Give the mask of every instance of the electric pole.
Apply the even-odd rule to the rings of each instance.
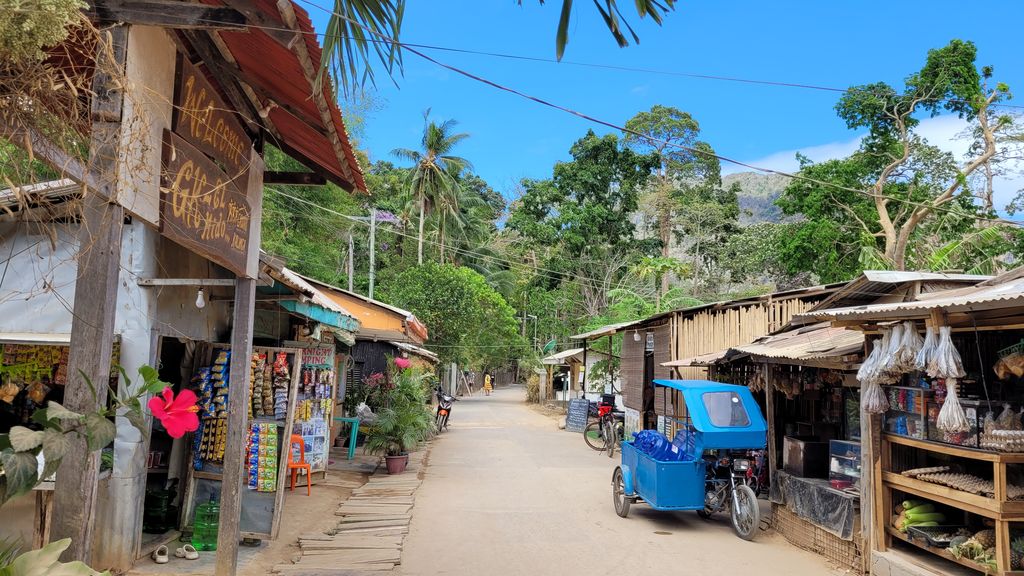
[[[375,266],[375,238],[376,216],[376,208],[372,207],[370,213],[369,255],[369,282],[368,297],[372,299],[374,294]]]

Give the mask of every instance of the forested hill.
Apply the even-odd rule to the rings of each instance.
[[[726,189],[734,183],[739,183],[742,190],[738,197],[741,212],[740,219],[741,224],[745,225],[760,222],[779,222],[782,218],[781,210],[774,204],[789,180],[777,174],[763,174],[755,172],[743,172],[722,176],[723,188]]]

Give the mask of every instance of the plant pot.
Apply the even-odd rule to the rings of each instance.
[[[399,474],[405,471],[407,466],[409,457],[407,453],[403,455],[395,456],[385,456],[387,470],[389,474]]]

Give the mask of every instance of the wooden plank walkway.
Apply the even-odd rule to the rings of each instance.
[[[340,505],[335,513],[339,518],[336,528],[327,533],[302,534],[299,540],[301,554],[295,563],[275,566],[273,571],[284,576],[374,576],[392,570],[401,563],[401,553],[405,537],[408,531],[415,500],[415,493],[422,481],[417,477],[425,464],[430,447],[423,451],[410,454],[407,470],[401,475],[390,476],[383,468],[378,468],[365,484],[356,488],[348,499]]]

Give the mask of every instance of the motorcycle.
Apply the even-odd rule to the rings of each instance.
[[[754,490],[746,482],[751,465],[751,460],[734,456],[727,451],[720,451],[719,456],[705,456],[706,469],[704,510],[697,510],[698,515],[705,519],[720,511],[730,511],[735,532],[745,539],[751,539],[760,521],[759,512]]]
[[[754,450],[747,453],[750,460],[750,465],[747,470],[746,475],[746,483],[752,489],[756,496],[760,497],[763,494],[767,494],[769,487],[769,477],[765,451],[763,450]]]
[[[436,429],[440,433],[447,427],[453,403],[458,399],[446,393],[439,383],[435,391],[438,403],[436,411],[435,422]]]

